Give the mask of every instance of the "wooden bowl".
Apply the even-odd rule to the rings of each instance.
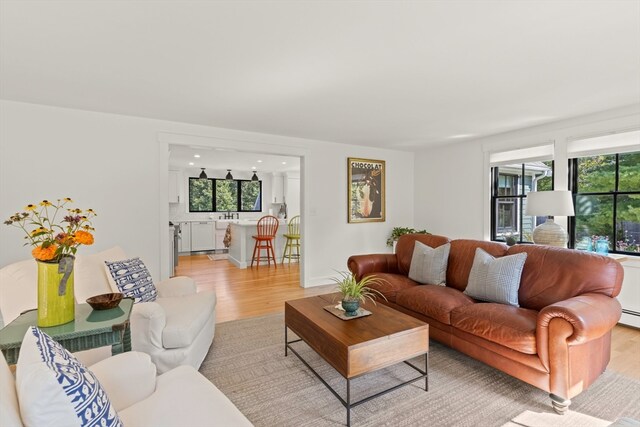
[[[87,299],[86,302],[95,310],[105,310],[114,308],[118,306],[123,297],[123,293],[109,293],[105,294],[94,296]]]

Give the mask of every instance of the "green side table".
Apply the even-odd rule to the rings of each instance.
[[[62,325],[50,327],[44,327],[40,329],[68,350],[72,352],[87,350],[103,346],[112,345],[112,355],[131,350],[131,340],[129,320],[133,303],[133,298],[123,298],[118,307],[107,310],[94,310],[87,304],[76,304],[74,321]],[[17,318],[0,330],[0,348],[9,364],[17,363],[21,344],[28,327],[37,325],[37,310],[33,309],[23,313]]]

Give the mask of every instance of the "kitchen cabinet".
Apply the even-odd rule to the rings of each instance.
[[[273,196],[272,199],[272,203],[284,203],[284,177],[281,175],[274,175],[272,185],[272,192]]]
[[[181,194],[182,185],[181,187],[181,172],[179,171],[170,170],[168,177],[168,197],[169,203],[181,203],[182,199]]]
[[[179,230],[179,246],[178,251],[181,253],[187,253],[191,252],[191,222],[178,222]]]
[[[215,221],[200,221],[191,223],[191,251],[206,251],[215,249]]]

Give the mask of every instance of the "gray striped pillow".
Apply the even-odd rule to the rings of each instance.
[[[507,304],[519,307],[518,296],[521,275],[527,256],[526,252],[497,258],[495,258],[480,248],[477,247],[467,286],[464,292],[467,295],[478,300]]]
[[[416,240],[415,244],[408,277],[417,282],[424,284],[444,285],[446,279],[446,275],[448,260],[450,249],[450,242],[436,248],[432,248]]]

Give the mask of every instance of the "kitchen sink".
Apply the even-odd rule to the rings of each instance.
[[[215,221],[215,228],[218,229],[226,229],[230,223],[237,223],[241,220],[235,219],[220,219]]]

